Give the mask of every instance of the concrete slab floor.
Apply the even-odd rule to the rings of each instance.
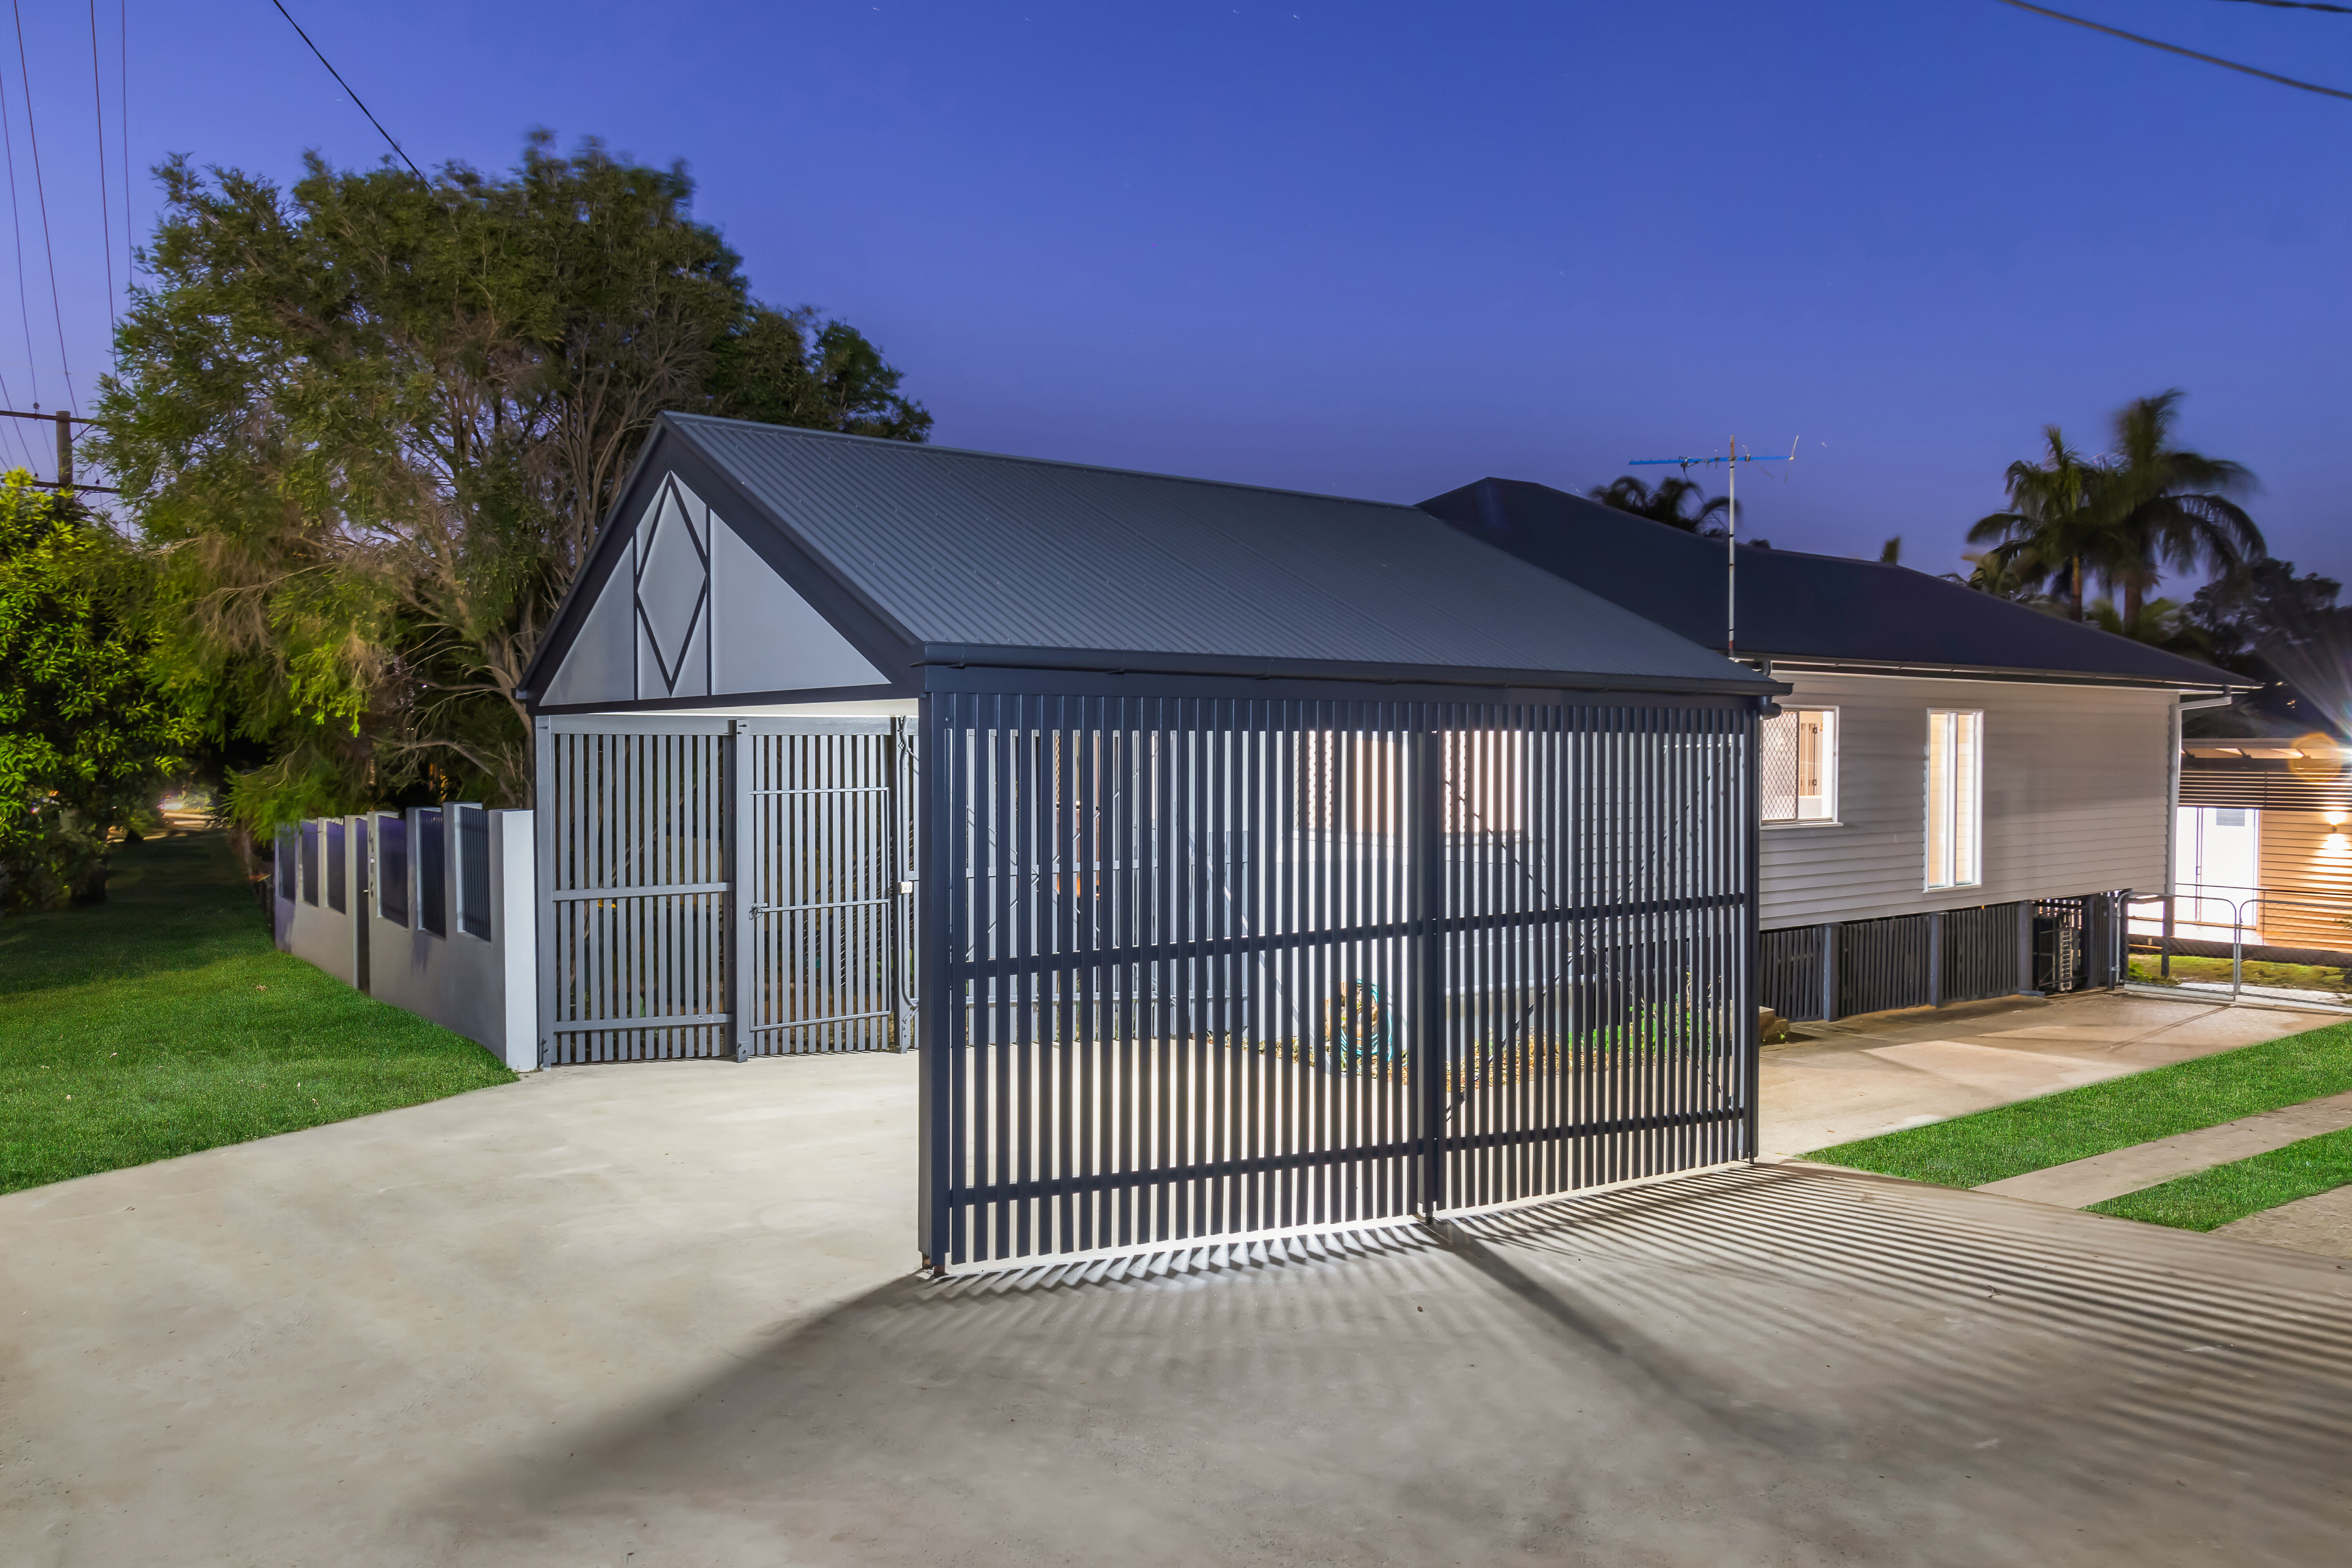
[[[911,1279],[913,1060],[871,1057],[572,1068],[455,1100],[0,1198],[0,1563],[98,1564],[1032,1563],[1476,1563],[1513,1556],[1631,1564],[2334,1563],[2352,1542],[2352,1263],[1844,1173],[1767,1167],[1595,1195],[1461,1226],[1453,1247],[1416,1228],[933,1283]]]
[[[2133,994],[2093,993],[2053,999],[2019,998],[1877,1015],[1829,1026],[1797,1026],[1818,1037],[1764,1048],[1759,1140],[1767,1157],[1784,1157],[2343,1021],[2344,1015],[2266,1007],[2226,1007],[2201,1001]]]

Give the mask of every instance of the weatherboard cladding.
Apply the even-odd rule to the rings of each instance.
[[[1068,667],[1119,669],[1121,655],[1161,660],[1265,660],[1269,673],[1308,672],[1356,679],[1425,679],[1430,671],[1551,673],[1591,687],[1618,680],[1717,692],[1766,693],[1765,679],[1586,590],[1441,525],[1418,508],[1107,469],[695,416],[665,416],[667,428],[760,508],[784,534],[929,658],[1020,665],[1037,653],[1069,655]]]
[[[1738,565],[1738,647],[1743,656],[2086,677],[2105,681],[2217,689],[2250,683],[2210,667],[1901,566],[1794,552],[1742,548]],[[1704,538],[1538,484],[1490,478],[1423,502],[1423,508],[1464,532],[1590,589],[1700,645],[1720,649],[1725,640],[1725,550],[1721,538]]]

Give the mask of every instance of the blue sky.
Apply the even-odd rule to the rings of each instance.
[[[2189,443],[2249,463],[2266,483],[2255,509],[2278,552],[2352,581],[2346,514],[2348,103],[2294,92],[1979,1],[1383,5],[767,4],[287,3],[417,162],[505,166],[534,124],[694,172],[699,215],[725,230],[763,298],[836,313],[880,342],[950,444],[1410,501],[1489,473],[1584,489],[1641,455],[1805,443],[1788,481],[1756,484],[1746,524],[1783,546],[1864,554],[1899,532],[1911,565],[1954,566],[1966,523],[2000,503],[2000,472],[2053,420],[2093,446],[2127,397],[2181,385]],[[168,152],[289,176],[304,149],[372,163],[383,145],[266,0],[129,3],[131,219],[152,221],[151,164]],[[86,10],[26,6],[26,38],[67,348],[84,395],[108,341]],[[2352,89],[2352,18],[2207,0],[2073,0],[2061,8],[2286,73]],[[62,382],[18,80],[7,84],[30,289],[30,354],[0,248],[0,370],[17,405]],[[113,0],[99,15],[118,287],[124,268]]]

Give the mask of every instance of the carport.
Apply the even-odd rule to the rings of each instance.
[[[1754,738],[1772,682],[1410,508],[687,416],[664,416],[525,684],[539,731],[542,1061],[905,1047],[911,1007],[922,1058],[920,1250],[936,1266],[1463,1209],[1745,1157],[1754,1152]]]

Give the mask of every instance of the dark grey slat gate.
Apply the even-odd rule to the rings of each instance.
[[[908,793],[910,770],[904,726],[886,720],[803,721],[588,714],[538,721],[541,1063],[723,1057],[903,1047],[911,1034]]]
[[[924,930],[943,935],[924,947],[924,1253],[936,1264],[1057,1253],[1478,1205],[1738,1158],[1753,1152],[1754,715],[1728,708],[1324,702],[940,693],[925,698]]]

